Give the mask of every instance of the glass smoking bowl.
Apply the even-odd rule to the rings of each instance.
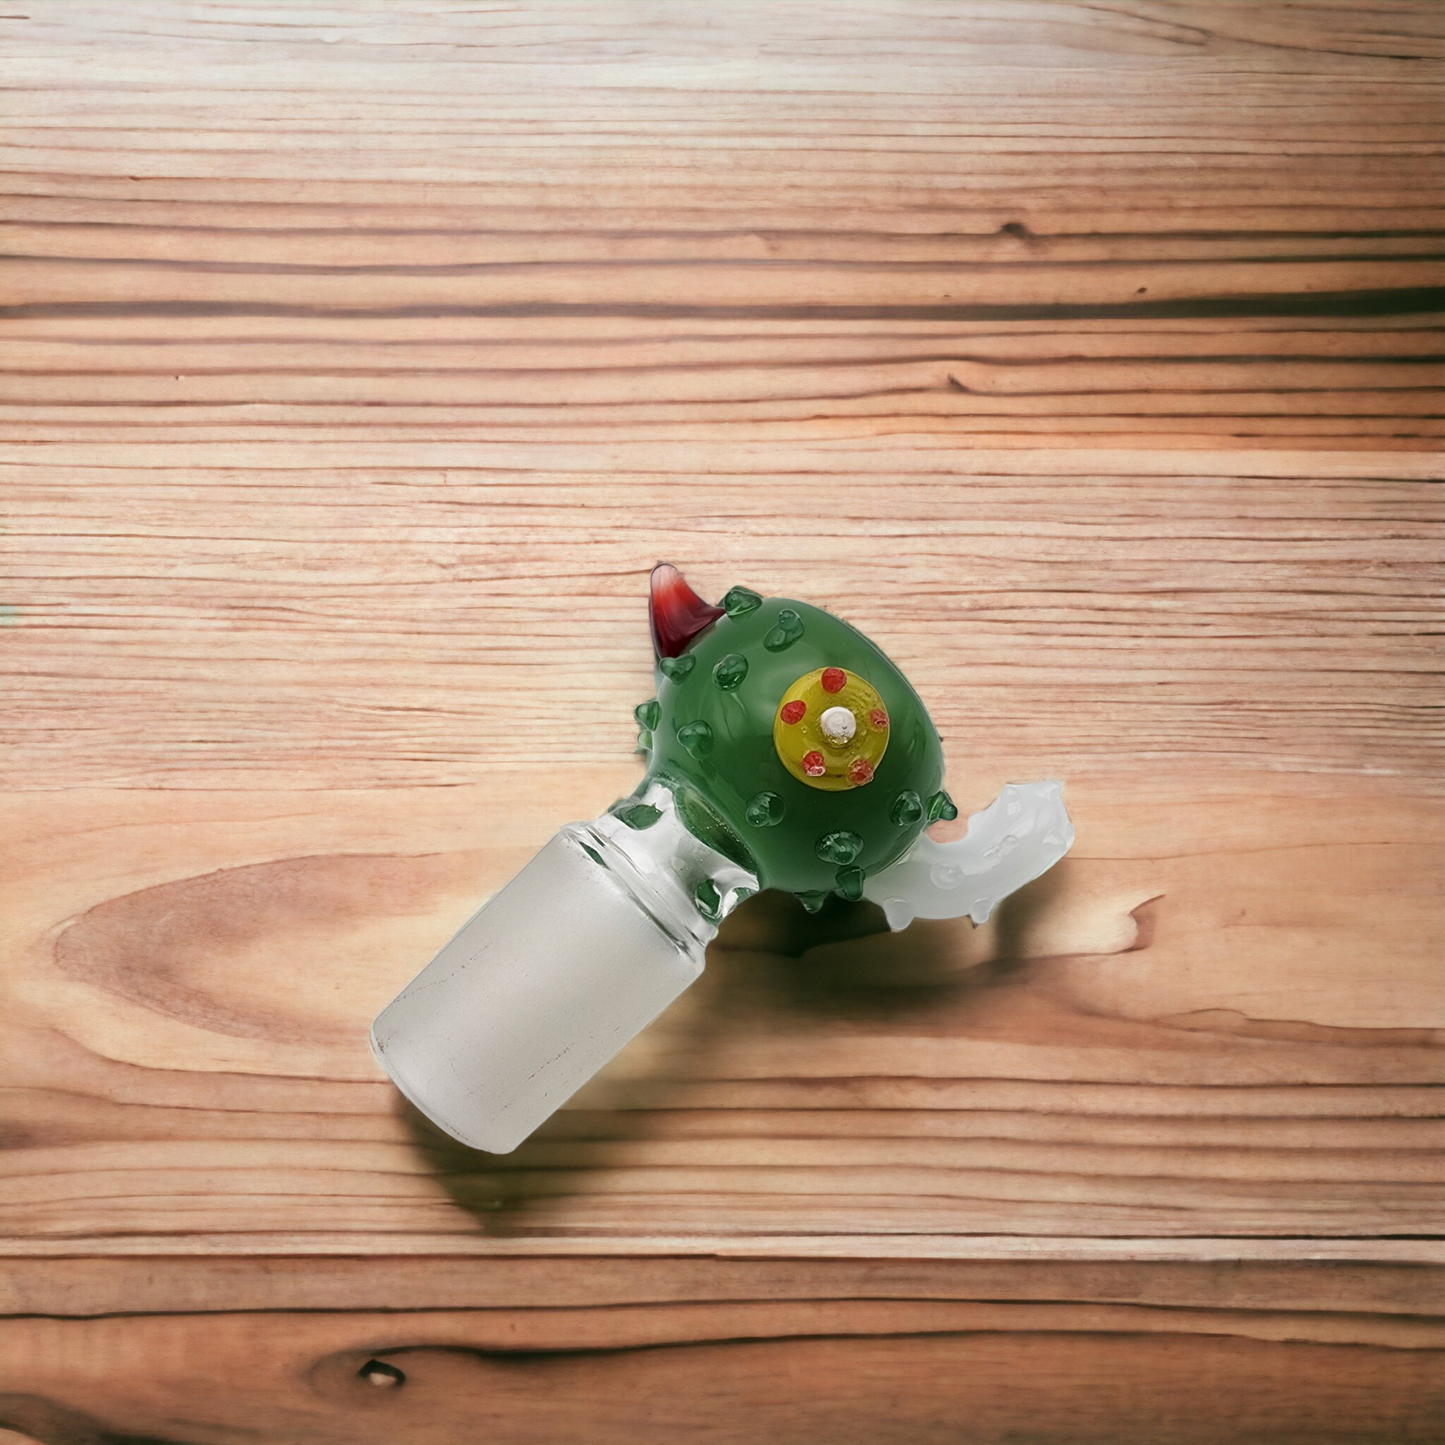
[[[696,595],[675,568],[662,563],[652,573],[650,608],[658,693],[635,710],[648,769],[636,791],[591,822],[566,824],[509,884],[484,904],[374,1022],[373,1051],[404,1095],[429,1119],[464,1144],[499,1154],[512,1151],[702,973],[706,945],[736,903],[767,886],[792,892],[813,912],[832,894],[879,903],[894,930],[918,917],[986,920],[998,902],[1062,858],[1075,836],[1056,781],[1008,785],[989,807],[971,816],[965,838],[938,844],[923,831],[934,821],[958,815],[943,787],[942,744],[922,703],[902,673],[861,633],[820,608],[735,587],[714,607]]]

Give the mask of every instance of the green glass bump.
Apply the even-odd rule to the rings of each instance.
[[[659,701],[655,698],[638,705],[634,710],[634,718],[642,728],[651,731],[656,729],[661,718],[661,707]]]
[[[776,793],[768,791],[761,791],[748,800],[745,810],[746,821],[755,828],[760,828],[776,826],[782,822],[786,811],[784,800]]]
[[[792,609],[782,609],[778,614],[776,624],[768,633],[764,639],[763,645],[768,651],[776,653],[785,650],[801,639],[804,634],[804,624],[799,613]]]
[[[846,830],[835,830],[819,837],[815,844],[815,852],[821,860],[838,865],[852,864],[863,850],[864,844],[863,839],[856,833]]]
[[[912,790],[904,790],[898,794],[892,806],[890,818],[894,825],[900,827],[910,826],[920,821],[924,815],[924,808],[918,793]]]
[[[642,803],[618,805],[610,811],[630,828],[637,830],[644,830],[653,826],[661,816],[661,810],[651,805]]]
[[[677,730],[677,739],[694,759],[700,760],[707,757],[712,751],[714,746],[714,732],[706,721],[697,720],[685,724]]]
[[[651,732],[645,729],[639,732],[636,745],[635,752],[644,753],[651,753],[653,745],[653,737]]]
[[[734,896],[739,903],[755,895],[757,890],[744,886],[736,889]]]
[[[659,662],[659,667],[664,676],[675,683],[682,683],[692,671],[696,663],[696,656],[690,653],[673,658],[662,658]]]
[[[836,891],[851,902],[862,899],[865,876],[862,869],[854,866],[839,869],[836,875]]]
[[[816,913],[820,911],[828,895],[826,890],[801,892],[795,895],[808,913]]]
[[[725,595],[720,604],[730,618],[735,618],[747,615],[761,606],[763,598],[759,594],[745,587],[735,586]]]
[[[716,664],[713,670],[714,683],[723,691],[731,691],[739,687],[747,675],[749,666],[746,658],[738,653],[729,653]]]
[[[607,866],[600,854],[588,844],[582,842],[581,846],[584,852],[597,864],[602,867],[606,868]]]
[[[942,819],[948,822],[958,817],[958,809],[949,796],[945,791],[940,790],[929,797],[927,807],[927,816],[930,823]]]
[[[699,912],[710,921],[717,921],[720,915],[722,901],[720,892],[711,879],[704,878],[697,886],[694,897]]]

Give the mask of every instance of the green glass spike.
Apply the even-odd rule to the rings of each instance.
[[[684,725],[677,730],[677,739],[690,755],[699,761],[709,756],[713,750],[715,739],[711,726],[704,720],[695,720]]]
[[[900,792],[895,799],[890,812],[890,819],[897,827],[907,827],[919,822],[924,817],[924,807],[917,791],[907,789]]]
[[[763,642],[765,649],[775,653],[786,650],[803,637],[805,629],[801,616],[795,609],[786,608],[778,611],[776,624],[767,634]]]
[[[863,850],[864,840],[857,834],[847,830],[835,830],[819,837],[815,844],[816,855],[823,861],[839,865],[852,864]]]
[[[728,616],[734,618],[744,616],[761,606],[763,599],[759,594],[745,587],[735,586],[725,595],[720,604]]]
[[[784,800],[775,792],[763,791],[754,795],[748,802],[745,808],[745,820],[755,828],[774,827],[782,822],[786,811]]]
[[[738,688],[747,676],[749,665],[746,657],[738,653],[728,653],[713,668],[713,678],[717,687],[725,691],[732,691]]]
[[[957,818],[959,810],[945,791],[940,790],[929,797],[927,805],[927,817],[929,823],[940,820],[950,821]]]

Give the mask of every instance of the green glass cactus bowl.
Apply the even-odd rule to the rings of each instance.
[[[659,649],[655,697],[636,709],[650,763],[639,795],[656,780],[672,787],[687,825],[712,846],[757,874],[763,886],[792,892],[814,908],[832,891],[857,899],[867,878],[902,857],[929,822],[954,811],[942,788],[944,761],[940,739],[918,695],[898,668],[863,633],[819,607],[789,598],[765,598],[736,587],[717,609],[701,603],[671,567],[658,567],[653,586],[654,637]],[[819,715],[842,719],[836,747],[815,725]],[[803,765],[811,756],[826,772],[810,778]],[[835,696],[853,707],[835,705],[825,690],[840,677]],[[784,712],[791,689],[809,696]],[[818,673],[810,688],[797,686]]]

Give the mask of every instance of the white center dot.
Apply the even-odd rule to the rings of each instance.
[[[853,713],[847,707],[835,706],[825,710],[818,721],[824,737],[831,743],[845,743],[852,740],[857,730],[857,722]]]

